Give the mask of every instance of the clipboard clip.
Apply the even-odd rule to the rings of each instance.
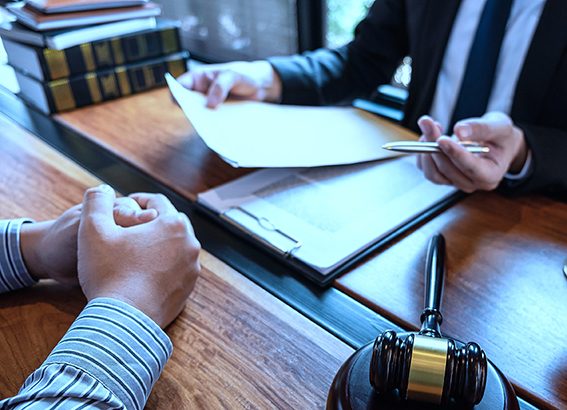
[[[268,218],[256,216],[247,210],[239,206],[233,206],[221,213],[221,217],[233,224],[238,224],[239,227],[244,229],[271,248],[283,253],[286,256],[290,256],[297,250],[303,246],[302,242],[289,235],[274,225]],[[293,244],[288,250],[281,249],[265,239],[266,238],[259,237],[241,224],[236,222],[233,218],[229,217],[227,213],[235,210],[239,211],[256,221],[260,227],[269,232],[275,232],[293,243]]]

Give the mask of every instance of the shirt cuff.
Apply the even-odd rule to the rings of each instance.
[[[506,179],[513,181],[520,181],[526,179],[529,175],[532,169],[533,162],[532,158],[532,154],[531,150],[528,150],[527,156],[524,164],[521,170],[517,173],[506,173],[504,177]]]
[[[0,220],[0,293],[6,292],[34,285],[38,281],[31,276],[26,267],[21,253],[20,244],[20,234],[21,226],[25,223],[35,222],[30,219],[17,219],[15,220]]]
[[[126,303],[115,299],[107,298],[96,298],[88,304],[42,366],[56,364],[69,364],[86,372],[103,384],[123,402],[128,409],[143,409],[154,384],[159,377],[172,352],[172,342],[157,324],[142,312]]]

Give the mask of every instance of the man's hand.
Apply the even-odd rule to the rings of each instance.
[[[258,101],[276,102],[281,100],[281,82],[278,75],[267,61],[257,61],[253,62],[236,62],[213,65],[205,65],[197,67],[179,77],[178,81],[188,89],[200,92],[207,96],[207,107],[215,108],[222,103],[230,96],[242,99]]]
[[[77,272],[77,237],[82,205],[78,205],[66,211],[57,220],[22,225],[20,235],[20,243],[22,255],[29,272],[38,279],[53,279],[63,284],[70,285],[78,285]],[[118,225],[126,227],[149,222],[157,216],[157,212],[153,210],[143,210],[134,199],[125,197],[116,199],[113,208],[114,217]]]
[[[98,297],[111,297],[128,303],[145,313],[163,328],[173,321],[182,310],[194,286],[200,270],[198,258],[201,246],[195,237],[189,220],[186,215],[179,213],[164,195],[138,194],[130,195],[144,209],[155,209],[159,215],[151,222],[126,228],[119,227],[114,221],[112,210],[115,193],[108,185],[87,190],[84,198],[78,240],[78,259],[79,281],[85,295],[89,301]]]
[[[501,112],[486,113],[483,117],[460,121],[454,126],[454,137],[442,136],[441,126],[428,116],[422,117],[418,123],[423,134],[420,140],[425,141],[437,141],[442,152],[435,154],[419,154],[417,164],[430,181],[440,184],[452,185],[465,192],[469,193],[479,190],[491,191],[497,187],[507,172],[520,172],[526,160],[528,150],[523,133],[519,128],[515,127],[510,118]],[[460,141],[475,141],[490,147],[490,152],[485,154],[471,154],[456,142]]]

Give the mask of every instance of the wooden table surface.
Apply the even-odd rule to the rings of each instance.
[[[423,298],[423,261],[428,238],[438,230],[445,234],[448,242],[449,271],[444,302],[445,321],[443,330],[456,338],[476,341],[485,348],[489,356],[512,380],[522,396],[543,407],[567,407],[567,306],[567,282],[561,272],[567,253],[567,205],[541,197],[510,199],[494,193],[472,195],[425,225],[380,251],[335,282],[335,286],[402,326],[413,329],[417,326]],[[153,177],[190,199],[194,199],[196,194],[248,172],[230,167],[204,146],[181,112],[172,101],[166,88],[148,93],[59,115],[57,120],[76,130],[142,169]]]
[[[476,341],[484,348],[488,356],[508,376],[522,396],[540,404],[560,407],[567,405],[567,343],[558,341],[567,341],[567,281],[562,270],[567,254],[567,205],[540,197],[511,199],[496,195],[479,193],[470,197],[448,210],[358,268],[338,279],[336,286],[390,319],[408,328],[418,328],[420,314],[423,307],[423,283],[425,252],[430,236],[442,231],[447,241],[447,277],[442,310],[444,317],[442,329],[446,334],[464,341]]]
[[[350,348],[206,252],[201,254],[202,274],[184,312],[167,330],[175,346],[173,355],[151,394],[147,409],[170,409],[173,403],[178,408],[322,408],[332,379],[340,366],[352,352]],[[0,114],[0,218],[27,216],[40,220],[52,218],[82,199],[82,194],[87,187],[99,184],[98,180]],[[0,398],[15,394],[27,376],[41,364],[86,303],[79,289],[61,287],[49,280],[34,287],[2,295],[0,308]]]

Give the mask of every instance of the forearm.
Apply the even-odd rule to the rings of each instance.
[[[276,57],[269,60],[282,82],[282,102],[288,104],[297,104],[314,105],[346,103],[357,97],[369,96],[379,85],[389,82],[395,69],[401,60],[408,52],[408,41],[405,22],[405,2],[398,0],[377,0],[366,17],[357,27],[354,40],[346,46],[333,50],[323,49],[291,57]]]
[[[115,408],[138,409],[143,408],[155,382],[159,377],[167,360],[171,354],[172,346],[170,340],[155,323],[141,312],[127,304],[113,299],[101,298],[90,302],[41,367],[29,376],[17,395],[0,402],[0,408],[23,408],[38,403],[48,407],[57,403],[64,408],[75,405],[87,404],[97,408]]]
[[[371,89],[364,90],[363,86],[356,84],[349,72],[349,64],[347,54],[347,49],[343,47],[335,50],[321,49],[316,51],[288,57],[276,57],[268,59],[281,82],[281,95],[280,102],[284,104],[305,105],[319,105],[336,104],[351,100],[362,94],[369,94]]]
[[[0,220],[0,293],[6,292],[30,286],[37,282],[30,274],[27,269],[21,252],[20,233],[22,224],[32,221],[25,219],[20,219],[16,220]]]

